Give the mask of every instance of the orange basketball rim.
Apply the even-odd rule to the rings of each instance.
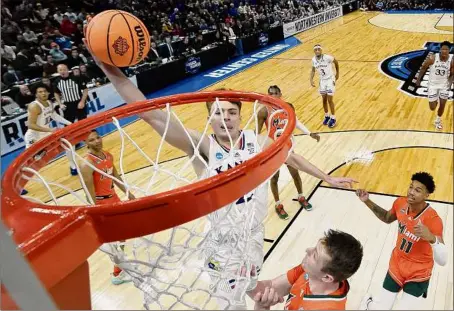
[[[231,91],[210,91],[175,95],[130,104],[91,117],[59,130],[25,150],[10,166],[5,173],[2,183],[2,220],[8,228],[19,249],[26,258],[42,283],[60,309],[91,309],[87,258],[103,243],[129,239],[150,234],[180,225],[208,214],[234,201],[257,187],[275,173],[287,158],[290,148],[291,135],[295,126],[295,117],[293,109],[282,100],[258,93]],[[20,168],[29,167],[37,171],[63,151],[59,140],[65,138],[74,145],[84,139],[91,130],[111,122],[113,117],[120,118],[130,117],[149,110],[165,108],[168,103],[174,106],[217,100],[221,101],[258,101],[262,104],[284,110],[288,116],[288,124],[283,133],[271,146],[244,163],[218,175],[172,190],[110,206],[52,206],[32,202],[18,195],[27,181],[21,175],[28,174]],[[2,309],[17,308],[2,285]]]

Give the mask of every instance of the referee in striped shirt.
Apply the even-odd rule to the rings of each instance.
[[[68,68],[64,63],[57,66],[57,70],[60,75],[54,83],[55,97],[56,101],[64,111],[64,118],[73,123],[76,119],[79,120],[85,119],[87,116],[86,102],[88,95],[88,89],[85,82],[78,77],[70,76]]]

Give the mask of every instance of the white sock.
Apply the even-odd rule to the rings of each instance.
[[[396,308],[398,310],[416,310],[420,309],[419,306],[421,302],[421,298],[420,297],[416,297],[410,294],[404,292],[402,296],[398,302]]]
[[[70,166],[71,169],[76,169],[76,165],[73,160],[71,156],[71,155],[70,151],[66,151],[66,155],[68,159]]]
[[[335,115],[331,115],[331,119],[335,119],[334,120],[336,119]]]
[[[436,122],[440,122],[441,121],[441,117],[439,116],[436,117]]]
[[[325,117],[329,117],[331,115],[329,113],[325,113]]]
[[[302,198],[303,197],[305,196],[301,193],[298,194],[298,199]]]
[[[367,310],[391,310],[398,293],[391,292],[383,288],[382,289],[380,293],[377,297],[372,297],[373,301],[368,304],[367,306]]]
[[[275,204],[276,207],[280,205],[281,203],[280,199],[279,201],[276,201]]]

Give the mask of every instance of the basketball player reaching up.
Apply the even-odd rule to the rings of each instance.
[[[140,113],[139,117],[149,124],[162,136],[166,131],[165,140],[174,147],[183,151],[191,158],[196,152],[208,162],[210,169],[207,170],[202,160],[197,156],[192,163],[196,173],[200,178],[214,176],[251,158],[260,151],[260,146],[269,147],[273,141],[267,137],[261,136],[257,137],[253,130],[241,130],[241,102],[219,101],[219,106],[209,102],[207,106],[208,112],[214,116],[211,120],[213,135],[203,135],[196,130],[186,129],[176,120],[172,118],[167,123],[167,112],[162,110],[152,110]],[[211,229],[216,232],[215,236],[219,238],[210,242],[217,243],[216,252],[209,256],[207,265],[210,269],[232,273],[240,268],[236,264],[238,258],[249,257],[257,272],[250,275],[257,275],[263,261],[264,228],[263,224],[267,211],[267,183],[265,182],[256,188],[251,196],[245,200],[254,200],[254,216],[252,220],[235,217],[236,213],[229,213],[229,208],[221,208],[208,215],[209,222],[217,225]],[[94,57],[98,65],[118,92],[127,103],[132,103],[146,99],[143,93],[116,67],[101,63]],[[355,182],[352,178],[330,176],[321,171],[300,155],[293,153],[286,159],[288,164],[317,178],[321,179],[334,186],[339,187],[351,186]],[[249,245],[247,254],[239,246],[233,251],[231,247],[225,247],[219,244],[224,240],[223,235],[230,230],[237,230],[231,224],[236,223],[238,230],[248,221],[252,221]],[[234,302],[233,295],[240,286],[233,291],[235,280],[223,279],[217,290],[218,295],[226,298],[233,303],[229,306],[234,309],[242,309],[246,308],[245,298],[240,302]],[[251,146],[243,149],[236,145],[235,153],[240,157],[233,157],[230,153],[230,137],[233,142],[241,141],[242,146]],[[243,196],[234,203],[234,208],[239,210],[247,205]],[[254,288],[254,283],[244,291],[249,291]],[[241,233],[234,231],[235,235],[230,236],[241,236]],[[194,150],[194,146],[199,146],[199,150]]]
[[[283,297],[288,295],[284,310],[345,310],[348,292],[350,288],[348,280],[359,268],[363,257],[363,249],[360,242],[348,233],[329,229],[314,247],[306,249],[306,255],[300,264],[286,273],[271,280],[259,281],[251,294],[255,302],[255,310],[269,310],[271,306],[283,301]]]
[[[72,123],[65,119],[56,112],[54,106],[51,101],[48,100],[50,92],[48,86],[42,83],[38,83],[34,88],[34,92],[36,99],[28,105],[27,111],[28,115],[27,123],[28,129],[24,135],[25,143],[25,148],[28,148],[38,141],[46,137],[56,130],[55,128],[51,128],[50,124],[52,120],[67,125]],[[27,191],[24,188],[21,193],[26,195]],[[72,159],[68,154],[68,160],[73,163]]]
[[[316,69],[318,71],[320,80],[319,83],[319,91],[322,97],[323,103],[323,107],[325,114],[323,125],[327,125],[331,128],[335,127],[336,123],[335,110],[335,106],[333,101],[333,97],[335,90],[335,84],[339,77],[339,65],[337,60],[332,56],[327,54],[323,54],[321,45],[318,44],[314,46],[314,51],[315,55],[312,59],[312,68],[310,76],[310,82],[312,87],[315,87],[314,79],[315,71]],[[333,63],[336,69],[336,73],[334,76],[332,65]],[[331,112],[331,115],[329,114],[328,105]]]
[[[257,118],[258,126],[258,133],[261,133],[264,124],[268,130],[268,135],[272,140],[276,139],[284,128],[288,117],[285,113],[277,113],[273,114],[274,110],[270,106],[266,106],[259,110]],[[285,220],[289,218],[288,214],[284,209],[284,205],[280,202],[278,185],[279,175],[279,169],[271,179],[270,182],[271,191],[275,200],[275,210],[279,217]],[[298,201],[303,208],[309,211],[312,210],[312,206],[306,199],[303,194],[302,183],[298,170],[291,166],[287,165],[289,172],[293,179],[296,188],[298,192]],[[320,136],[316,133],[312,133],[297,119],[296,129],[297,128],[318,142],[320,140]],[[281,98],[282,94],[280,88],[276,85],[271,85],[268,90],[268,94],[274,97]],[[273,116],[272,120],[268,119]],[[289,104],[293,109],[293,105]]]
[[[425,172],[420,172],[413,175],[406,197],[401,197],[395,200],[391,210],[385,210],[370,200],[369,195],[365,190],[357,190],[356,194],[374,213],[380,220],[388,224],[397,220],[399,229],[395,247],[392,252],[389,264],[389,269],[384,281],[382,290],[379,296],[375,298],[369,295],[365,296],[361,308],[367,310],[390,310],[400,290],[403,289],[403,294],[398,304],[397,310],[409,310],[414,309],[420,304],[418,297],[426,297],[434,262],[443,266],[447,263],[447,249],[443,240],[443,223],[437,212],[425,201],[435,189],[435,184],[431,175]]]
[[[439,105],[436,118],[434,123],[437,130],[443,130],[442,118],[447,100],[449,96],[450,89],[453,82],[454,72],[454,66],[453,55],[449,54],[451,46],[450,42],[445,41],[441,43],[440,52],[429,56],[423,64],[416,81],[416,85],[420,86],[422,80],[427,70],[430,68],[428,87],[428,93],[429,105],[431,112],[436,109],[439,101]]]
[[[114,189],[114,183],[122,191],[126,193],[125,187],[120,183],[114,181],[114,180],[103,175],[93,169],[84,162],[81,162],[81,174],[86,185],[92,201],[96,204],[106,205],[121,202]],[[98,169],[122,181],[122,179],[115,166],[113,156],[108,152],[103,149],[102,137],[94,130],[88,134],[86,141],[88,152],[85,157],[85,158],[89,163]],[[111,282],[116,285],[131,281],[128,275],[118,267],[114,265],[114,270],[112,275]],[[129,199],[131,200],[135,198],[133,194],[129,191]],[[121,245],[122,250],[125,245]]]

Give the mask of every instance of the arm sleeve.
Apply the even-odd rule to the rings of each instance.
[[[295,267],[287,272],[287,278],[290,284],[293,285],[304,272],[304,271],[301,265],[299,265]]]

